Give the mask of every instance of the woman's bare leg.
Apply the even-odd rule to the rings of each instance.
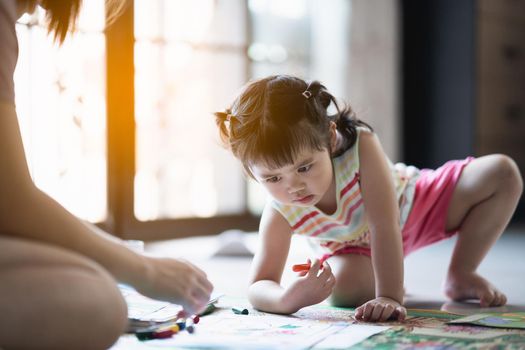
[[[0,235],[0,348],[9,349],[106,349],[112,345],[124,331],[127,323],[127,307],[112,277],[97,264],[77,254],[52,246],[32,241],[19,239]]]
[[[444,285],[445,295],[454,300],[479,299],[481,306],[500,306],[506,303],[506,296],[476,272],[478,267],[488,251],[505,229],[515,209],[523,188],[523,183],[517,165],[509,158],[502,155],[490,155],[473,160],[464,169],[453,194],[447,217],[446,226],[447,231],[459,228],[457,240]]]

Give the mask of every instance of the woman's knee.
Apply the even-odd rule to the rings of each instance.
[[[0,287],[1,292],[8,296],[0,304],[1,311],[8,315],[1,324],[0,337],[0,346],[9,349],[106,349],[112,345],[125,330],[127,319],[127,309],[123,298],[115,284],[103,273],[64,267],[62,271],[55,269],[47,272],[45,268],[40,271],[25,271],[25,282],[3,273],[9,283],[10,287]]]
[[[3,316],[0,322],[0,347],[10,348],[66,349],[105,349],[111,346],[124,331],[127,323],[127,306],[113,278],[97,264],[81,256],[77,256],[69,263],[68,257],[76,254],[67,252],[61,257],[48,260],[48,248],[38,244],[33,245],[29,242],[25,242],[20,245],[35,250],[35,259],[28,258],[25,263],[20,259],[14,264],[0,263],[0,275],[2,282],[0,286],[0,311]],[[60,256],[61,249],[53,251]],[[38,253],[43,248],[43,254]]]
[[[94,272],[90,272],[88,276],[79,277],[74,287],[79,295],[78,300],[72,300],[76,303],[71,310],[66,310],[66,314],[70,314],[70,317],[76,319],[80,326],[73,326],[71,330],[75,336],[70,336],[68,340],[73,346],[67,348],[79,349],[84,347],[78,345],[81,337],[81,344],[85,344],[85,349],[108,349],[124,333],[127,326],[127,305],[113,278],[104,270],[102,269]]]
[[[127,306],[114,281],[108,281],[108,276],[100,278],[97,282],[99,290],[89,289],[93,294],[85,303],[79,300],[79,304],[71,312],[71,316],[80,322],[81,326],[73,327],[72,332],[77,335],[68,337],[69,342],[72,346],[66,348],[74,348],[79,349],[84,347],[77,344],[85,344],[85,349],[108,349],[124,333],[127,326]],[[77,288],[83,288],[88,281],[83,281]]]

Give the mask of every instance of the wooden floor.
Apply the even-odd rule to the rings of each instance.
[[[251,257],[218,257],[213,254],[225,243],[217,235],[151,243],[146,244],[146,252],[163,256],[182,257],[194,263],[206,271],[216,290],[227,295],[245,297],[247,289],[247,280],[251,261]],[[446,271],[454,243],[454,238],[417,251],[405,259],[405,286],[407,291],[406,306],[410,308],[440,309],[456,313],[470,313],[483,311],[474,303],[451,303],[441,294],[441,284]],[[486,257],[479,269],[480,273],[508,295],[508,306],[501,308],[491,308],[490,311],[525,311],[525,227],[511,227],[502,236]],[[303,262],[308,257],[309,248],[304,240],[299,237],[294,237],[292,247],[283,278],[283,285],[288,283],[294,278],[290,265]],[[255,233],[244,234],[243,243],[253,251],[257,248],[257,237]]]

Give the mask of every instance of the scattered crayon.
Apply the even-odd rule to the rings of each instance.
[[[195,316],[190,318],[184,319],[180,319],[175,322],[168,322],[140,329],[135,332],[135,336],[141,341],[155,339],[164,339],[169,338],[180,331],[185,330],[189,333],[195,333],[194,324],[198,323],[200,320],[199,316]]]
[[[135,337],[136,335],[137,339],[142,341],[146,340],[155,339],[154,336],[154,331],[148,330],[150,331],[139,331],[135,332]]]
[[[309,271],[310,267],[311,267],[311,263],[306,263],[302,264],[295,264],[291,267],[294,272],[298,272]],[[323,264],[325,260],[324,256],[323,258],[320,259],[320,269],[323,269]]]
[[[192,320],[194,324],[198,324],[200,320],[200,319],[199,315],[194,315],[196,316],[193,316]]]
[[[170,330],[174,332],[174,333],[178,333],[181,329],[179,325],[177,323],[172,325],[171,325],[164,328],[161,330]]]
[[[208,304],[205,310],[198,315],[203,316],[210,314],[214,311],[215,311],[216,307],[214,303],[209,303],[211,304]]]
[[[188,333],[192,334],[195,330],[194,325],[200,321],[200,318],[196,315],[194,316],[186,319],[186,321],[185,325],[186,325],[185,329]]]
[[[232,308],[232,311],[236,314],[248,315],[249,313],[250,312],[246,309],[238,310],[240,309]]]
[[[297,272],[308,271],[310,268],[310,264],[308,263],[304,263],[306,264],[296,264],[292,266],[292,270],[295,272]]]
[[[153,332],[153,338],[156,339],[164,339],[172,337],[172,335],[177,333],[170,329],[166,329],[166,330],[157,331]]]

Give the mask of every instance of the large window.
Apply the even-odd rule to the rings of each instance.
[[[94,222],[104,221],[107,217],[106,184],[106,125],[105,70],[104,1],[100,0],[85,1],[84,10],[79,20],[77,33],[66,40],[62,48],[58,49],[42,24],[44,20],[42,10],[31,16],[26,15],[20,19],[16,27],[19,44],[19,58],[15,74],[16,104],[26,153],[31,174],[36,184],[76,215]]]
[[[247,43],[247,23],[245,1],[183,0],[135,0],[135,111],[136,133],[136,161],[134,213],[139,220],[170,219],[238,214],[246,209],[245,185],[238,162],[218,144],[213,112],[224,109],[236,89],[245,82],[248,62],[245,55]]]
[[[346,98],[349,90],[350,2],[343,0],[291,0],[133,0],[112,26],[104,28],[104,0],[85,1],[77,32],[60,48],[53,44],[42,25],[42,13],[22,18],[16,26],[20,42],[20,55],[15,77],[17,109],[31,173],[36,184],[79,217],[101,224],[109,231],[126,238],[155,239],[217,233],[229,228],[256,229],[260,212],[266,200],[266,193],[245,178],[238,162],[220,146],[212,112],[224,109],[248,79],[278,73],[284,73],[324,81],[336,96]]]

